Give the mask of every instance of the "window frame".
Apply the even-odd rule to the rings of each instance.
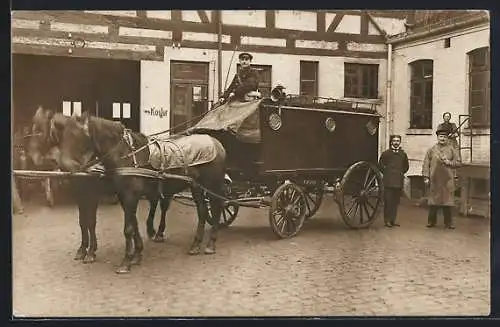
[[[300,63],[299,88],[299,92],[301,96],[307,96],[316,97],[318,96],[319,76],[319,62],[317,61],[309,61],[301,60]],[[305,69],[304,65],[310,65],[314,66],[314,79],[307,79],[303,77],[303,73]],[[303,88],[303,82],[308,83],[313,83],[314,94],[304,94]]]
[[[491,123],[491,63],[490,59],[491,57],[490,46],[482,47],[472,50],[467,53],[468,67],[468,108],[469,119],[468,126],[474,128],[489,128]],[[473,94],[483,92],[481,105],[477,105],[473,106]],[[476,76],[480,77],[483,88],[478,89],[473,86]],[[479,58],[480,56],[484,56],[484,65],[474,66],[475,59]],[[477,117],[473,113],[474,108],[481,108],[475,110],[480,110],[480,117],[478,121],[472,118]]]
[[[434,70],[434,61],[431,59],[422,59],[411,62],[409,65],[410,71],[410,119],[409,121],[410,129],[432,129],[433,125],[433,112],[434,84],[433,80]],[[416,117],[424,115],[423,121],[417,121]]]
[[[259,80],[258,89],[261,94],[263,98],[266,97],[270,97],[271,92],[272,88],[272,65],[251,64],[250,66],[255,70],[256,70],[259,77]],[[270,76],[269,83],[265,82],[261,79],[261,75],[259,69],[269,69],[269,74]],[[238,72],[241,66],[240,63],[237,63],[237,70]],[[267,92],[262,92],[263,88]]]
[[[379,99],[379,84],[378,82],[380,65],[378,64],[355,63],[349,62],[344,62],[344,97],[349,98],[372,99]],[[368,76],[368,80],[366,80],[366,76]],[[369,83],[375,83],[373,85]],[[349,83],[350,87],[347,87]]]

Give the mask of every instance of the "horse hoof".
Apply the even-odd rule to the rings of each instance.
[[[116,271],[117,274],[126,274],[130,272],[130,266],[121,266],[117,268]]]
[[[207,247],[206,249],[205,247],[204,253],[207,255],[215,254],[216,253],[215,248],[213,248]]]
[[[84,257],[83,262],[85,264],[87,264],[95,262],[96,258],[96,255],[94,254],[88,254]]]
[[[165,240],[163,235],[158,235],[158,234],[154,236],[153,241],[153,242],[158,243],[163,243]]]
[[[148,238],[153,240],[156,236],[156,232],[153,230],[154,231],[149,231],[147,232],[148,236]]]
[[[142,260],[142,256],[140,255],[135,255],[131,260],[131,265],[140,265],[140,264]]]

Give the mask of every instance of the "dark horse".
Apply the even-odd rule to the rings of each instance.
[[[200,254],[204,231],[205,223],[209,216],[209,211],[203,189],[198,185],[202,185],[217,194],[222,194],[223,190],[226,165],[226,152],[221,143],[215,139],[211,138],[216,154],[214,160],[204,164],[193,166],[187,166],[183,169],[169,170],[169,173],[192,177],[196,183],[190,184],[184,180],[175,179],[161,180],[138,175],[110,174],[124,212],[125,257],[115,272],[120,273],[128,273],[132,264],[141,264],[143,245],[137,224],[136,214],[138,201],[143,194],[150,195],[156,195],[160,191],[163,197],[162,204],[167,209],[174,195],[187,187],[191,188],[193,199],[196,204],[198,217],[198,227],[189,254]],[[72,117],[65,124],[60,146],[61,154],[61,166],[68,171],[77,172],[86,162],[80,158],[86,158],[89,153],[95,153],[102,162],[108,172],[113,172],[115,168],[132,167],[139,167],[150,168],[148,140],[143,134],[131,132],[127,133],[124,127],[121,123],[90,116],[84,113],[81,117]],[[209,239],[204,252],[208,254],[215,253],[215,246],[223,202],[219,197],[208,194],[212,215],[212,226]],[[164,227],[164,217],[162,217],[158,233],[163,233]],[[133,149],[142,149],[131,156]],[[177,155],[173,153],[164,154],[170,156]]]
[[[97,240],[95,231],[96,225],[97,208],[100,199],[106,195],[114,195],[113,183],[107,178],[103,178],[96,176],[87,176],[71,178],[69,184],[74,198],[78,206],[79,212],[79,223],[81,231],[81,243],[74,258],[76,260],[83,260],[83,263],[92,263],[96,260]],[[27,152],[36,167],[43,167],[45,160],[50,154],[59,152],[58,149],[64,127],[70,118],[65,116],[60,113],[55,113],[51,110],[39,106],[32,120],[32,134],[29,138],[27,148]],[[155,241],[162,241],[161,235],[155,235],[153,224],[158,201],[159,199],[159,193],[158,195],[149,197],[150,207],[147,223],[149,236],[154,238]],[[93,156],[90,151],[82,157],[81,161],[88,164]],[[162,206],[162,217],[164,217],[166,209]]]

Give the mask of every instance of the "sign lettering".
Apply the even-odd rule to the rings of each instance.
[[[145,109],[144,112],[145,113],[151,116],[155,116],[160,118],[167,117],[168,115],[168,110],[161,107],[159,108],[153,107],[149,109]]]

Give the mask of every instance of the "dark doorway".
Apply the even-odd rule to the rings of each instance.
[[[14,54],[12,58],[13,80],[13,125],[15,129],[30,125],[30,120],[39,105],[69,115],[86,111],[94,115],[109,119],[120,120],[125,126],[139,132],[140,112],[140,62],[136,61],[108,59],[78,58],[53,56]],[[120,103],[120,115],[113,117],[113,103]]]

